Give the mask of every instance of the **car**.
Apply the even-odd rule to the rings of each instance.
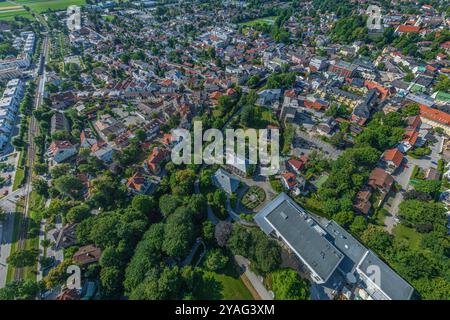
[[[435,161],[431,161],[432,164],[437,165],[439,164]]]
[[[4,190],[3,194],[4,196],[8,195],[9,191],[8,190]]]

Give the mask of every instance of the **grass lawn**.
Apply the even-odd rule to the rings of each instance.
[[[3,2],[0,2],[0,11],[3,10],[10,10],[17,9],[21,8],[21,6],[7,1]]]
[[[31,8],[32,11],[39,12],[43,12],[49,10],[47,9],[56,10],[65,10],[68,6],[73,5],[75,5],[82,6],[86,4],[86,0],[65,0],[41,1],[37,0],[39,1],[34,0],[36,1],[31,1],[27,3],[27,6]]]
[[[25,153],[22,151],[21,150],[19,157],[18,165],[14,179],[12,190],[14,191],[18,189],[23,183],[25,178],[25,166],[22,166],[21,164],[23,160],[22,157],[23,157]]]
[[[13,232],[11,246],[10,255],[11,255],[17,251],[19,232],[19,227],[22,221],[22,213],[24,200],[17,200],[16,211],[14,214],[14,219]],[[12,266],[8,265],[7,275],[6,279],[6,283],[8,283],[14,280],[14,269]]]
[[[318,188],[319,188],[325,183],[328,178],[328,175],[325,174],[323,175],[315,182],[315,186]]]
[[[253,300],[253,296],[242,281],[238,272],[236,271],[234,261],[230,261],[224,271],[220,272],[205,271],[203,275],[203,280],[198,290],[197,295],[200,299],[211,300]]]
[[[29,218],[31,219],[29,222],[29,230],[37,228],[39,231],[41,217],[41,213],[45,206],[45,199],[34,191],[32,191],[30,199],[30,205]],[[34,234],[27,238],[26,241],[25,248],[28,250],[35,249],[39,249],[39,233]],[[34,266],[30,267],[26,267],[24,270],[24,279],[36,280],[37,270],[37,261]]]
[[[241,23],[241,25],[245,26],[249,26],[251,27],[258,24],[267,24],[271,25],[275,22],[276,16],[268,16],[270,17],[265,17],[256,19],[249,21]]]
[[[393,230],[395,237],[398,237],[399,239],[403,239],[407,240],[409,244],[411,249],[418,249],[420,245],[421,239],[422,238],[421,234],[414,230],[414,229],[406,227],[400,224],[399,224],[395,226]]]

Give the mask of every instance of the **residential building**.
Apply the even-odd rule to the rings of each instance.
[[[397,148],[393,148],[393,149],[386,150],[383,154],[381,159],[384,165],[385,165],[385,169],[388,173],[392,174],[397,169],[401,166],[404,156],[402,152]]]
[[[65,140],[65,141],[56,140],[51,143],[47,153],[47,156],[53,161],[57,163],[60,163],[68,159],[76,154],[77,154],[77,148],[70,142]]]
[[[351,286],[355,288],[355,298],[360,289],[364,290],[371,299],[380,300],[408,300],[412,298],[414,293],[414,288],[403,279],[373,252],[365,247],[345,230],[333,221],[324,220],[320,222],[308,213],[292,199],[284,193],[281,194],[265,206],[253,219],[266,234],[283,242],[299,259],[306,267],[310,274],[312,280],[318,284],[324,284],[336,273],[341,274]],[[374,269],[380,273],[380,277],[373,278]]]
[[[374,189],[375,190],[379,190],[382,194],[386,195],[391,189],[394,182],[394,180],[391,175],[384,170],[380,168],[374,168],[369,177],[368,185]]]
[[[212,177],[213,184],[217,187],[225,191],[226,193],[231,194],[237,190],[239,186],[240,182],[240,180],[236,177],[221,168],[219,168]]]

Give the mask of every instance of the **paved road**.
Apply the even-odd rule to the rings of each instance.
[[[11,248],[13,224],[14,224],[14,217],[12,214],[8,214],[6,219],[4,222],[0,222],[0,288],[3,288],[6,284],[6,279],[8,266],[6,261],[9,256]]]
[[[237,255],[234,258],[236,262],[241,268],[245,270],[245,274],[255,289],[262,300],[273,300],[274,298],[271,292],[268,291],[264,286],[262,282],[262,277],[258,276],[250,270],[249,266],[250,262],[245,258],[241,256]]]

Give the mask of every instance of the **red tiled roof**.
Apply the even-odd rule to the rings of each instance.
[[[289,162],[288,163],[297,170],[299,171],[303,169],[304,163],[302,161],[295,159],[291,159],[287,161]]]
[[[146,164],[150,170],[155,171],[161,162],[167,157],[168,153],[168,151],[164,149],[162,149],[155,147],[147,160],[145,160]]]
[[[233,88],[229,88],[228,90],[227,88],[226,94],[228,95],[232,95],[236,93],[236,90]]]
[[[417,131],[413,130],[407,130],[405,133],[405,137],[403,141],[406,142],[407,142],[412,146],[414,146],[419,136],[419,134]]]
[[[393,148],[395,149],[390,149],[385,151],[383,155],[383,159],[386,161],[390,161],[392,162],[398,167],[400,166],[404,156],[403,155],[397,148]]]
[[[412,116],[408,117],[408,127],[412,129],[413,130],[417,129],[417,128],[421,123],[421,121],[420,116],[416,115],[418,116]]]
[[[366,80],[364,83],[367,88],[369,89],[373,89],[373,88],[377,89],[380,93],[381,94],[380,99],[383,100],[387,97],[389,93],[388,89],[377,83],[369,81]]]
[[[450,116],[448,113],[435,109],[433,109],[423,105],[420,105],[420,116],[428,119],[442,124],[448,126],[450,126]]]
[[[289,187],[290,189],[295,187],[297,184],[296,175],[290,172],[287,172],[282,174],[282,177],[285,181]]]
[[[127,183],[127,187],[134,190],[139,191],[140,191],[146,180],[145,179],[141,174],[137,172],[132,177],[128,179]]]
[[[420,27],[409,25],[401,25],[397,28],[397,32],[408,33],[419,33],[420,31]]]
[[[216,91],[212,93],[211,92],[210,98],[213,99],[219,99],[221,97],[221,93],[217,91]]]

